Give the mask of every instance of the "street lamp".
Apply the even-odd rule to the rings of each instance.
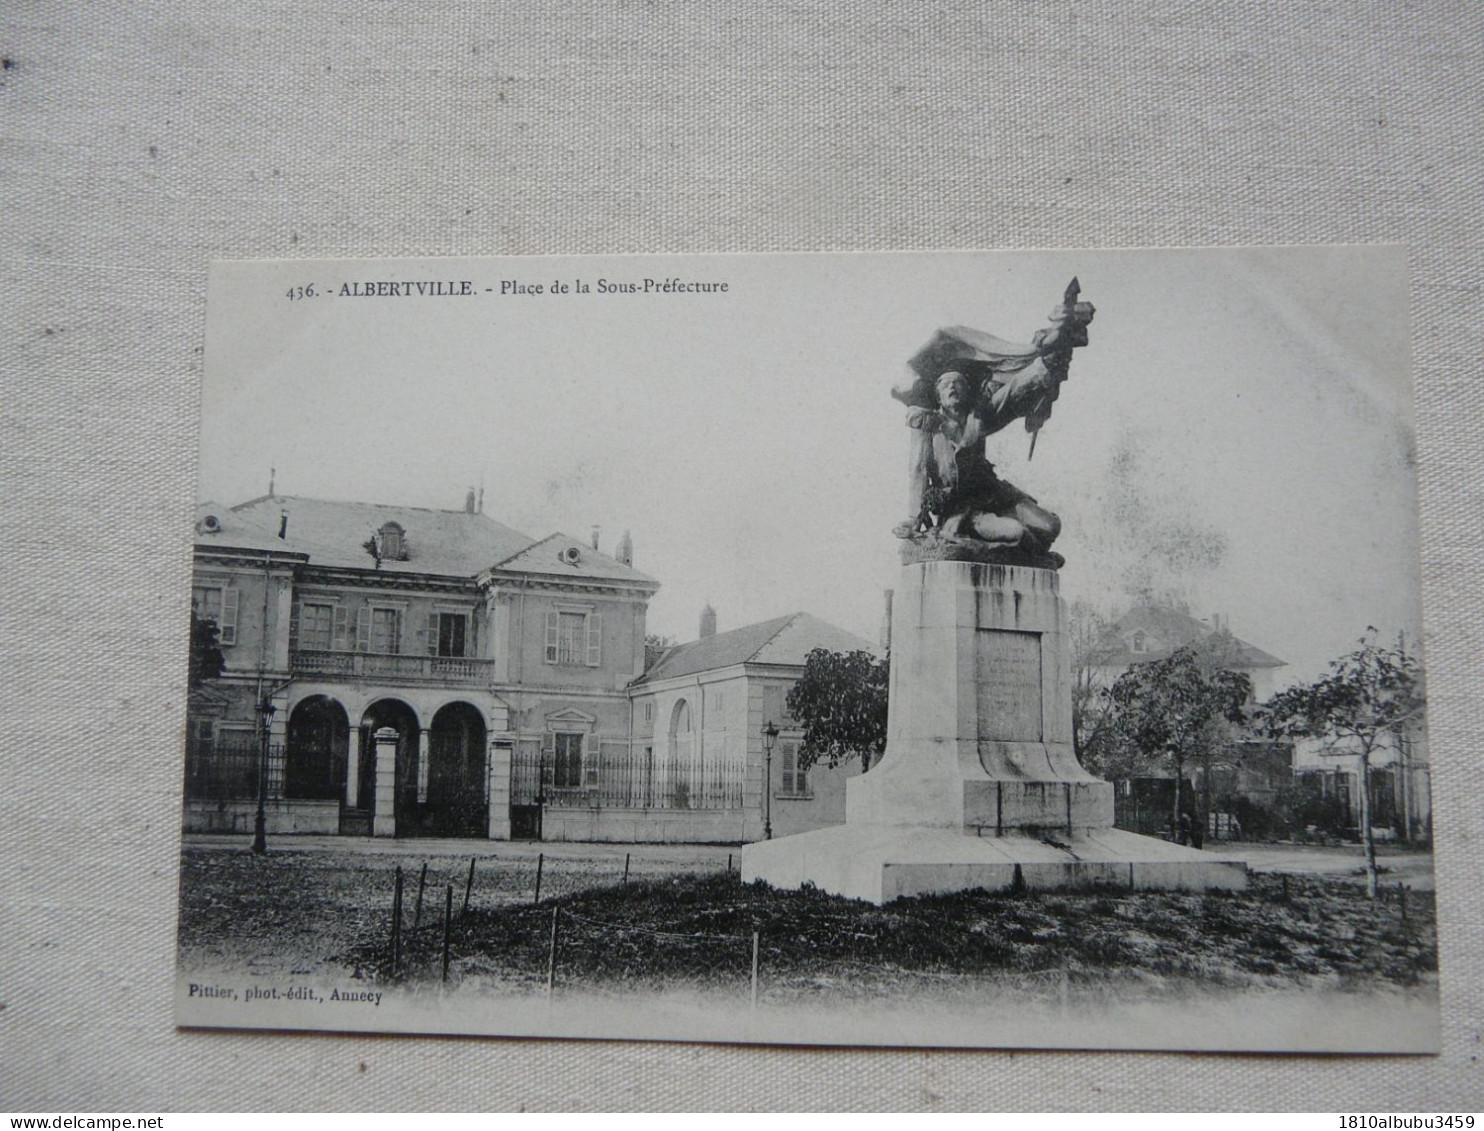
[[[771,823],[771,800],[772,786],[771,761],[774,747],[780,729],[770,720],[761,729],[765,758],[765,771],[763,787],[764,815],[764,839],[771,839],[772,832]]]
[[[252,852],[261,855],[266,853],[266,820],[265,809],[269,775],[268,768],[271,721],[275,708],[270,698],[265,695],[258,705],[261,731],[260,758],[257,804],[255,819]]]

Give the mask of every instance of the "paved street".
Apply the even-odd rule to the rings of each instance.
[[[674,869],[689,865],[705,870],[724,868],[730,855],[735,863],[741,847],[733,845],[607,844],[488,841],[461,839],[413,839],[303,836],[269,837],[271,853],[340,854],[428,858],[471,857],[534,861],[539,853],[549,861],[574,860],[621,863],[626,854]],[[1359,845],[1336,846],[1208,842],[1207,851],[1240,858],[1258,872],[1325,875],[1363,879],[1364,853]],[[1416,891],[1434,891],[1432,854],[1385,845],[1377,847],[1382,883],[1403,882]],[[184,837],[184,851],[196,849],[249,848],[246,837],[190,834]]]

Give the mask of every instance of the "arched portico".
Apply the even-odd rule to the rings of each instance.
[[[441,708],[433,717],[430,728],[423,794],[424,825],[432,835],[486,837],[488,828],[487,769],[487,730],[482,713],[468,702],[456,701]]]
[[[284,798],[312,800],[344,800],[349,756],[349,721],[343,706],[334,698],[324,695],[313,695],[300,700],[290,712],[287,728],[283,791]]]

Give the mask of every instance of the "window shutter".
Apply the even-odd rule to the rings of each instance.
[[[591,788],[596,788],[599,783],[600,742],[595,735],[585,735],[580,741],[580,754],[585,784]]]
[[[439,653],[439,614],[435,612],[429,612],[427,620],[427,655],[436,657]]]
[[[554,779],[556,752],[556,737],[554,733],[546,733],[542,737],[541,777],[543,786],[552,786]]]
[[[223,590],[222,607],[222,622],[220,626],[219,640],[222,645],[231,645],[236,644],[239,591],[234,587],[229,587]]]
[[[587,659],[587,666],[601,666],[601,615],[597,613],[590,613],[587,618]]]
[[[302,605],[298,600],[292,603],[289,627],[289,647],[291,651],[298,649]]]
[[[337,604],[333,609],[332,648],[337,651],[343,651],[348,649],[347,636],[347,611],[345,607]]]
[[[558,662],[558,649],[559,615],[555,610],[545,613],[545,663],[554,664]]]
[[[368,652],[370,648],[371,620],[371,610],[369,606],[363,606],[358,610],[357,617],[355,650],[361,652]]]

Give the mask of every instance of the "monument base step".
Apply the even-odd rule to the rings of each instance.
[[[1009,891],[1020,885],[1031,891],[1080,889],[1209,891],[1245,889],[1248,880],[1245,862],[1116,829],[1090,830],[1071,836],[1041,838],[1024,834],[977,838],[938,828],[848,824],[744,846],[741,857],[742,881],[762,880],[777,888],[796,889],[808,884],[826,892],[879,905],[901,897],[974,890]]]

